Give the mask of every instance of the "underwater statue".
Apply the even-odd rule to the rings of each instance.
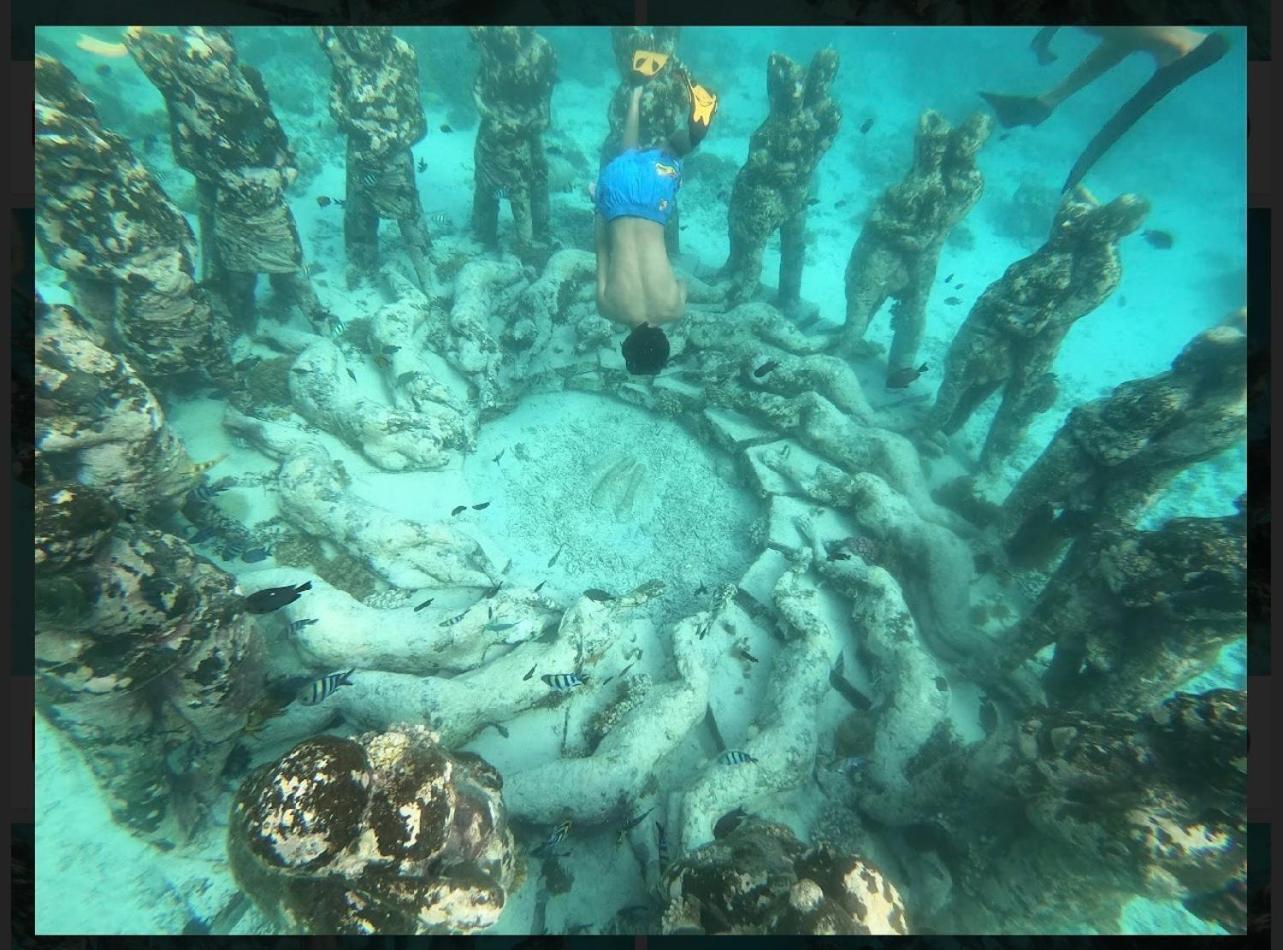
[[[1074,408],[1047,448],[1016,484],[1001,507],[1011,556],[1034,567],[1050,562],[1072,538],[1082,536],[1098,524],[1134,525],[1176,476],[1190,466],[1213,457],[1244,441],[1246,430],[1246,335],[1234,326],[1216,326],[1196,336],[1175,359],[1169,372],[1123,383],[1106,396]]]
[[[474,752],[449,752],[426,727],[406,724],[350,739],[321,734],[300,742],[282,757],[252,772],[237,791],[229,825],[228,861],[236,881],[271,921],[287,932],[335,933],[468,934],[493,927],[519,881],[518,855],[500,791],[504,783],[498,771]]]
[[[1075,323],[1101,305],[1119,285],[1122,271],[1117,242],[1138,229],[1150,209],[1146,200],[1126,194],[1103,206],[1081,186],[1062,200],[1047,241],[1037,252],[1013,264],[980,295],[952,342],[945,361],[944,377],[922,432],[937,441],[958,431],[988,397],[1001,387],[1003,395],[980,456],[981,470],[991,476],[1016,448],[1034,417],[1052,407],[1058,391],[1051,369],[1064,338]]]
[[[123,43],[145,75],[163,95],[169,113],[172,144],[177,164],[196,176],[202,247],[207,276],[217,278],[234,319],[252,327],[254,319],[254,293],[258,273],[268,273],[273,288],[295,303],[318,329],[329,330],[335,318],[321,305],[306,271],[296,222],[285,198],[285,189],[298,178],[297,162],[271,104],[259,70],[240,62],[227,28],[183,27],[176,35],[144,27],[129,27]]]
[[[40,195],[35,234],[47,260],[66,273],[79,310],[105,335],[117,339],[136,370],[154,385],[167,384],[177,375],[203,371],[216,381],[226,383],[231,377],[228,344],[229,332],[205,290],[195,282],[195,238],[187,221],[145,166],[138,160],[126,139],[102,127],[96,109],[72,73],[53,58],[41,54],[35,58],[36,187]]]
[[[781,250],[778,303],[785,308],[798,304],[805,257],[805,229],[811,185],[818,162],[832,145],[843,115],[829,93],[840,61],[835,49],[818,50],[805,74],[799,65],[780,53],[771,53],[766,70],[770,115],[750,138],[748,159],[736,177],[729,208],[730,255],[722,273],[731,283],[727,301],[732,306],[751,298],[757,291],[764,249],[770,234],[779,229]]]
[[[378,230],[380,218],[395,220],[422,291],[431,296],[436,284],[431,258],[431,240],[418,191],[411,147],[428,133],[420,96],[418,61],[414,49],[387,27],[326,27],[312,28],[333,69],[329,102],[330,114],[348,139],[346,162],[346,198],[343,210],[349,288],[376,274],[378,258]]]
[[[44,717],[72,740],[107,795],[113,817],[133,835],[168,849],[199,831],[220,788],[218,779],[246,723],[248,706],[263,684],[261,642],[242,610],[236,580],[182,541],[130,517],[107,491],[70,482],[44,481],[37,490],[35,505],[35,569],[37,704]]]
[[[516,253],[524,260],[543,262],[554,249],[550,227],[548,167],[541,134],[549,128],[552,91],[557,79],[557,59],[554,47],[530,27],[470,27],[482,60],[473,87],[474,100],[481,117],[474,150],[475,170],[472,227],[477,239],[488,246],[496,246],[500,198],[508,198],[516,232]]]
[[[1042,690],[1056,709],[1105,710],[1147,708],[1216,665],[1221,649],[1243,637],[1246,620],[1246,537],[1243,516],[1236,514],[1218,518],[1174,518],[1152,532],[1124,526],[1100,528],[1077,540],[1031,610],[997,646],[1000,668],[1013,669],[1054,643],[1054,655],[1042,678]]]
[[[978,112],[955,129],[938,113],[929,109],[919,117],[913,166],[903,180],[887,189],[877,201],[854,246],[845,272],[846,318],[836,342],[839,349],[857,353],[868,348],[861,345],[869,323],[889,297],[894,300],[892,315],[894,334],[888,360],[888,381],[894,381],[906,369],[914,366],[926,323],[926,308],[944,241],[979,199],[985,184],[976,164],[976,155],[990,135],[992,120]]]

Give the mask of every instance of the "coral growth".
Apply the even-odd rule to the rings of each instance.
[[[289,930],[319,933],[470,933],[486,929],[497,920],[515,877],[515,858],[501,797],[502,781],[496,771],[480,758],[449,754],[424,727],[404,726],[382,734],[365,734],[357,741],[323,736],[301,742],[276,763],[257,769],[242,785],[233,806],[228,838],[229,857],[236,880],[265,914]]]

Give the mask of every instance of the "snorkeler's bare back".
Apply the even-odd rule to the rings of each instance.
[[[620,217],[605,225],[598,219],[598,226],[607,229],[605,237],[608,244],[607,261],[599,274],[598,291],[599,310],[607,319],[631,326],[647,323],[656,325],[678,319],[684,311],[686,295],[684,283],[677,280],[667,256],[663,227],[654,221],[631,217]]]

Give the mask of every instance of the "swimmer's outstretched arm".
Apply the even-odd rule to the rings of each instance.
[[[622,147],[625,151],[637,148],[639,140],[639,124],[640,100],[644,90],[643,86],[637,86],[632,91],[622,139]]]
[[[609,270],[610,243],[608,229],[606,223],[600,214],[595,214],[596,274],[597,302],[599,314],[608,319],[612,319],[606,301],[607,277]]]

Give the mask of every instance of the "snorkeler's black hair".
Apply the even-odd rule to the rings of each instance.
[[[663,331],[658,327],[643,323],[635,328],[621,344],[621,349],[628,371],[635,375],[655,375],[666,365],[670,352],[669,342]]]

